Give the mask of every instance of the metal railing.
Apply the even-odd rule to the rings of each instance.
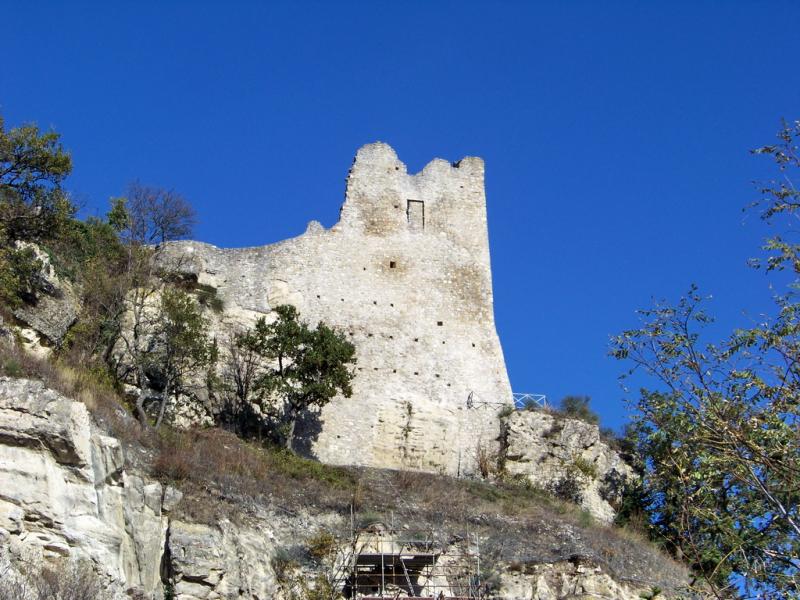
[[[545,394],[527,393],[519,393],[513,392],[512,397],[514,408],[518,410],[533,409],[547,409],[549,405]],[[468,395],[466,402],[466,408],[470,409],[488,407],[508,407],[508,402],[494,402],[482,400],[479,396],[472,391]]]
[[[513,398],[514,404],[517,409],[543,408],[548,408],[547,396],[543,394],[527,393],[513,393]]]

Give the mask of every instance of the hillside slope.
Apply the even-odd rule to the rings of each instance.
[[[119,407],[101,406],[88,387],[83,394],[104,426],[98,426],[84,403],[75,401],[35,380],[1,377],[0,392],[0,532],[5,560],[19,566],[70,559],[88,560],[103,577],[107,597],[177,598],[184,600],[207,598],[302,598],[302,581],[321,582],[332,571],[329,562],[315,550],[324,535],[343,551],[348,547],[353,503],[357,524],[385,530],[392,521],[397,529],[426,530],[455,557],[465,537],[480,542],[482,581],[489,597],[552,599],[594,597],[633,599],[653,588],[677,591],[687,579],[686,570],[628,532],[594,524],[585,516],[526,489],[419,473],[329,467],[246,444],[220,429],[171,434],[155,439],[138,430]]]

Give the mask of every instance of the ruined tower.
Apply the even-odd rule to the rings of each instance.
[[[190,241],[175,245],[201,283],[216,287],[226,306],[222,326],[235,322],[249,323],[283,302],[297,306],[302,318],[314,325],[321,319],[344,333],[356,345],[358,362],[352,398],[335,398],[317,415],[304,420],[301,431],[306,450],[325,462],[460,473],[474,471],[478,447],[491,448],[500,432],[496,413],[513,399],[494,321],[482,159],[470,157],[453,164],[436,158],[417,174],[410,174],[389,145],[374,142],[359,149],[348,177],[346,195],[339,222],[328,230],[313,221],[300,237],[258,248],[222,249]]]

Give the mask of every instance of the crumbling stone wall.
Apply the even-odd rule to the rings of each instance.
[[[172,244],[168,253],[202,284],[214,286],[226,306],[218,329],[227,331],[236,324],[249,324],[281,303],[293,304],[312,325],[321,319],[345,333],[357,347],[358,364],[352,399],[337,398],[324,408],[318,419],[307,419],[304,425],[308,451],[325,462],[460,473],[474,470],[477,446],[493,446],[499,435],[498,409],[511,402],[511,392],[502,352],[494,323],[484,183],[484,161],[471,157],[452,164],[437,158],[413,176],[387,144],[375,143],[360,148],[347,178],[346,195],[339,222],[328,230],[313,221],[301,236],[261,248],[223,249],[195,241]],[[476,402],[466,406],[471,392]]]

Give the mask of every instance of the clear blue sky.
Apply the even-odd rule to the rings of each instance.
[[[634,311],[657,297],[676,297],[694,281],[715,298],[713,305],[723,325],[742,324],[769,306],[765,277],[744,267],[764,231],[740,209],[755,197],[751,181],[769,174],[766,161],[748,156],[748,149],[772,140],[781,117],[800,118],[800,4],[793,2],[463,2],[187,3],[4,3],[0,8],[0,111],[11,126],[27,120],[58,129],[73,155],[75,168],[68,184],[90,213],[104,210],[109,196],[121,194],[131,179],[178,189],[194,203],[201,219],[195,237],[222,246],[262,245],[299,234],[311,218],[332,226],[343,198],[344,179],[356,149],[367,141],[386,140],[414,172],[435,156],[453,160],[476,154],[485,159],[497,322],[514,390],[545,393],[555,399],[570,393],[589,394],[608,425],[618,426],[626,416],[617,377],[622,367],[606,356],[609,335],[636,324]]]

